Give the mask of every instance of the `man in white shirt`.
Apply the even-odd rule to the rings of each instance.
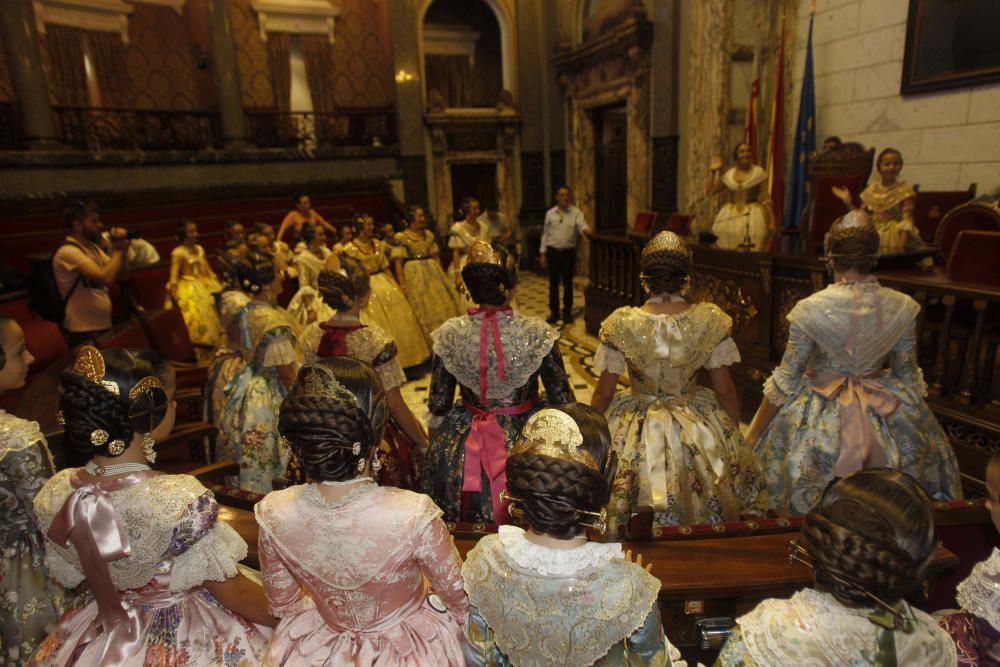
[[[488,225],[490,232],[491,242],[496,242],[511,250],[516,240],[513,226],[510,223],[506,215],[499,211],[498,205],[496,201],[489,201],[486,206],[485,212],[479,216],[478,221],[484,222]]]
[[[540,264],[543,269],[547,269],[549,278],[549,301],[550,315],[547,321],[554,325],[559,319],[559,282],[563,282],[563,325],[570,325],[573,321],[573,279],[576,257],[576,249],[579,235],[589,236],[590,232],[581,210],[569,203],[570,191],[567,186],[558,188],[556,197],[557,205],[548,210],[545,217],[540,247]]]
[[[125,229],[115,228],[110,230],[111,255],[106,254],[101,248],[103,228],[96,205],[92,202],[75,202],[66,209],[66,218],[69,234],[53,256],[53,272],[61,297],[66,300],[64,320],[60,328],[70,349],[91,341],[111,328],[112,303],[108,290],[109,285],[122,278],[127,269],[126,256],[129,244]]]
[[[155,247],[147,241],[141,238],[134,238],[130,240],[127,255],[127,260],[130,271],[131,270],[152,266],[160,261],[160,256]],[[101,248],[107,253],[111,247],[111,237],[109,231],[104,231],[102,234],[103,243]]]

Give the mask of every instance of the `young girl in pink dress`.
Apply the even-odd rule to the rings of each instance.
[[[259,527],[259,554],[270,611],[280,619],[263,661],[263,665],[441,666],[464,665],[462,629],[469,610],[460,572],[461,560],[437,506],[427,496],[376,484],[370,475],[378,471],[375,455],[388,412],[377,374],[369,364],[342,356],[304,365],[281,409],[278,427],[312,482],[269,493],[254,509]]]

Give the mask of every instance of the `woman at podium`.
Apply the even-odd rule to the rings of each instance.
[[[717,246],[724,249],[741,249],[757,251],[765,251],[773,226],[770,209],[770,204],[765,187],[768,176],[765,170],[752,162],[750,145],[741,141],[734,154],[736,164],[720,175],[722,164],[721,158],[715,157],[710,164],[711,173],[710,194],[726,190],[729,200],[719,211],[712,226],[712,233],[718,237]]]

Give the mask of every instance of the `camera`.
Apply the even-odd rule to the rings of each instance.
[[[141,233],[139,230],[129,229],[124,236],[112,236],[111,241],[132,240],[141,238]]]

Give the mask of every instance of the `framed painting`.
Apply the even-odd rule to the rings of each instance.
[[[996,0],[910,0],[907,23],[901,87],[901,94],[906,95],[966,87],[1000,80],[1000,41],[997,37],[997,27],[1000,23],[1000,2]]]

